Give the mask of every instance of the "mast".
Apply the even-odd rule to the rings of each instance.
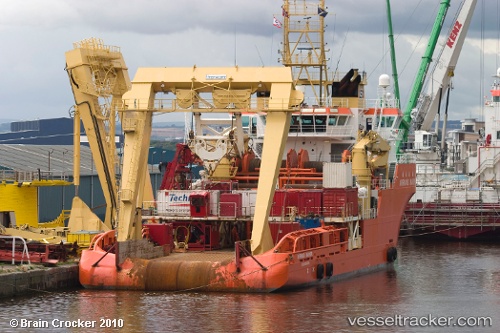
[[[283,30],[283,49],[280,51],[281,55],[281,61],[284,66],[292,68],[293,81],[296,86],[301,86],[307,93],[305,94],[315,99],[307,104],[320,105],[326,105],[329,95],[329,90],[328,88],[331,84],[331,79],[328,74],[327,69],[327,60],[325,54],[324,29],[324,20],[328,13],[327,13],[324,0],[319,0],[317,5],[306,1],[294,1],[284,0],[282,7],[283,21],[284,19]]]

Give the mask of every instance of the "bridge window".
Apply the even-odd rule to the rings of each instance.
[[[314,120],[313,116],[303,116],[301,119],[302,128],[302,132],[313,132],[314,128]]]
[[[381,118],[381,127],[385,127],[389,128],[393,126],[395,119],[395,117],[387,117],[385,116]]]
[[[347,120],[347,116],[339,116],[338,119],[337,125],[340,126],[344,126],[346,124]]]
[[[431,147],[432,145],[432,135],[428,135],[426,134],[424,135],[423,136],[423,147]]]
[[[316,116],[315,119],[316,131],[319,132],[325,132],[326,130],[326,116]]]
[[[292,116],[291,119],[290,132],[300,132],[300,116]]]
[[[244,128],[248,128],[249,124],[249,116],[243,116],[241,117],[242,121],[242,125]]]
[[[331,126],[344,126],[347,122],[347,116],[330,116],[328,120],[328,125]]]
[[[387,117],[387,127],[393,127],[396,117]]]
[[[257,134],[257,119],[256,117],[252,117],[251,120],[251,133],[253,134]]]

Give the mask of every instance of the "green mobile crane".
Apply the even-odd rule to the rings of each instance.
[[[441,2],[440,9],[436,18],[426,50],[422,58],[421,64],[413,86],[413,89],[409,100],[404,112],[402,120],[398,129],[403,132],[402,139],[396,141],[396,155],[400,155],[401,145],[403,142],[407,142],[411,123],[411,113],[417,104],[418,99],[422,89],[430,63],[431,63],[434,50],[443,25],[446,14],[450,5],[450,0],[442,0]]]

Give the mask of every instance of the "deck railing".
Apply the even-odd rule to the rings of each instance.
[[[27,171],[5,170],[0,170],[0,181],[9,183],[10,182],[14,183],[15,182],[20,183],[38,181],[69,181],[69,175],[65,172],[41,171]]]
[[[0,239],[12,240],[12,264],[13,266],[16,262],[16,240],[21,241],[23,244],[23,249],[21,257],[21,264],[24,264],[25,255],[28,261],[28,264],[31,264],[28,250],[26,242],[22,237],[18,236],[0,236]]]

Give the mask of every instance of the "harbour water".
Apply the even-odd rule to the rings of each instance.
[[[500,332],[500,243],[448,242],[444,241],[402,238],[398,247],[398,259],[393,268],[325,286],[271,294],[185,293],[75,290],[37,293],[31,296],[0,299],[0,332],[362,332]]]

